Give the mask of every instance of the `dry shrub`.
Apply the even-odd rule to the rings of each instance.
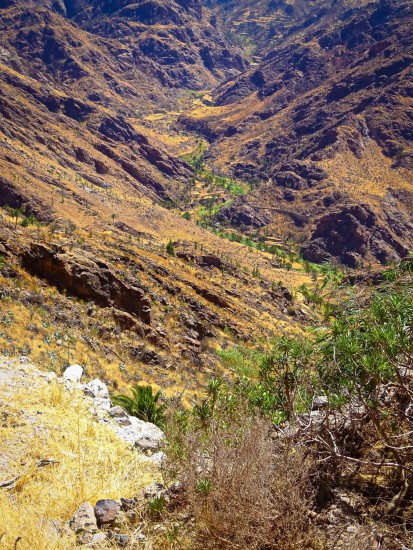
[[[191,548],[260,549],[295,550],[303,546],[308,528],[308,495],[310,462],[301,450],[290,448],[285,442],[269,437],[269,422],[244,412],[231,420],[218,414],[210,420],[207,427],[200,428],[192,427],[180,441],[178,455],[172,469],[175,476],[183,485],[188,510],[195,520],[196,542]]]

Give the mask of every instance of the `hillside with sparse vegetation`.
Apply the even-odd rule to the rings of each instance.
[[[412,35],[412,0],[319,0],[144,0],[0,0],[0,487],[0,548],[7,550],[96,549],[191,550],[407,550],[412,547],[413,447],[412,328],[413,324]]]

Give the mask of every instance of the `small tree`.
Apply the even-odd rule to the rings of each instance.
[[[260,272],[258,267],[257,266],[255,267],[254,268],[252,272],[252,276],[258,278],[260,278]]]
[[[172,240],[170,240],[166,246],[166,252],[171,256],[175,256],[175,248],[174,244]]]
[[[17,228],[18,220],[22,212],[21,209],[17,208],[16,208],[11,211],[12,218],[13,217],[15,220],[15,229]]]

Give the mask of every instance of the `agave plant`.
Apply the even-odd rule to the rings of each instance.
[[[142,386],[136,385],[131,388],[133,397],[122,395],[116,396],[112,398],[113,403],[120,406],[129,414],[147,422],[151,422],[161,428],[165,426],[165,416],[166,404],[157,404],[161,396],[161,391],[154,393],[152,386]]]

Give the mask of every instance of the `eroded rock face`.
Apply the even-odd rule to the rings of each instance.
[[[302,249],[303,259],[318,263],[334,258],[350,267],[356,267],[362,258],[369,252],[382,264],[389,260],[397,260],[406,255],[408,250],[405,242],[397,238],[373,210],[366,205],[352,205],[335,209],[322,217],[318,222],[308,245]],[[406,235],[412,228],[405,227]]]
[[[34,244],[24,253],[22,259],[25,266],[29,271],[55,285],[59,288],[86,300],[90,300],[101,306],[108,307],[113,307],[134,315],[146,324],[150,325],[150,302],[141,288],[123,282],[107,264],[94,258],[91,254],[85,252],[81,255],[76,253],[68,253],[56,247],[50,248],[41,244]]]

